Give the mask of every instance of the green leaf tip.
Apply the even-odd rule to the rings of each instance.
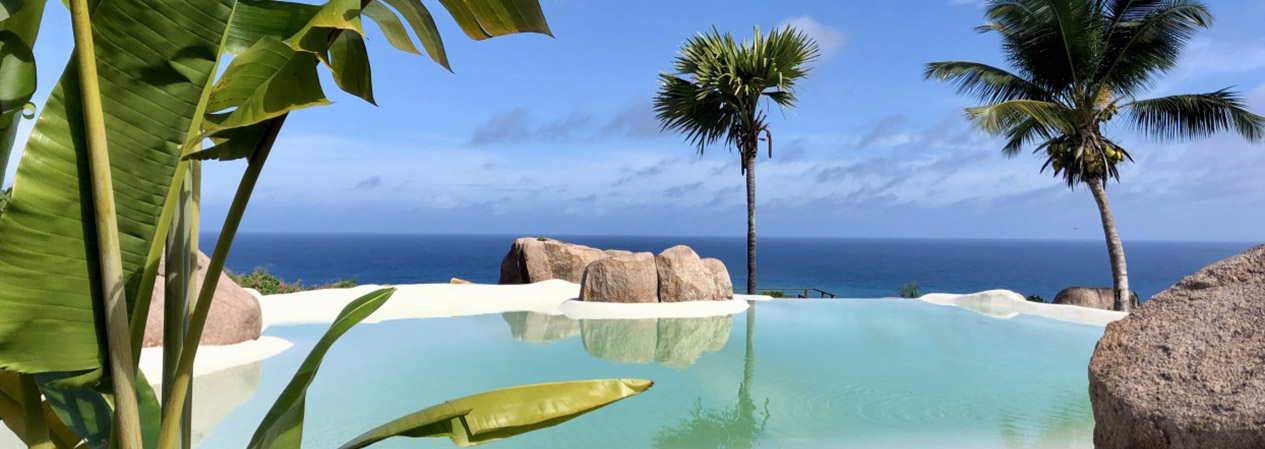
[[[395,436],[420,437],[447,437],[459,447],[469,447],[557,425],[584,414],[618,401],[641,393],[653,386],[653,381],[642,379],[602,379],[527,385],[495,390],[445,402],[396,419],[363,434],[344,445],[339,449],[359,449]]]

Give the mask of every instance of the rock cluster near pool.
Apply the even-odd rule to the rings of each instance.
[[[1090,397],[1096,424],[1094,439],[1096,448],[1265,448],[1265,324],[1265,246],[1260,246],[1205,268],[1159,294],[1126,318],[1107,326],[1089,365]]]
[[[516,284],[531,283],[552,279],[559,279],[581,284],[580,300],[596,302],[644,303],[732,299],[733,295],[732,283],[724,264],[718,260],[701,258],[689,247],[681,245],[670,248],[657,255],[647,252],[636,253],[619,250],[602,250],[549,239],[521,238],[516,240],[502,262],[500,284]]]

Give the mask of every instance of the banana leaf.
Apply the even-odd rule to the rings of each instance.
[[[110,383],[101,383],[92,387],[82,387],[64,388],[56,386],[63,373],[36,374],[36,379],[50,409],[58,419],[58,422],[66,423],[74,433],[83,437],[88,448],[95,449],[108,449],[113,425],[113,399],[110,390]],[[161,406],[156,393],[143,373],[138,370],[136,384],[142,434],[146,449],[155,447],[161,416]]]
[[[38,118],[18,167],[11,202],[0,219],[0,368],[26,373],[99,370],[102,365],[104,341],[99,314],[101,297],[88,177],[76,64],[71,61]],[[101,0],[93,12],[97,56],[102,62],[99,73],[107,127],[127,297],[136,298],[143,267],[184,137],[205,86],[214,71],[214,64],[232,6],[232,0]]]
[[[45,0],[3,0],[6,2],[0,20],[0,188],[5,184],[5,175],[9,158],[16,135],[17,124],[25,111],[20,110],[26,106],[36,87],[36,68],[31,50],[36,40],[45,5]]]
[[[351,328],[369,316],[388,300],[395,291],[394,287],[377,290],[352,301],[343,309],[307,356],[295,374],[259,425],[248,445],[248,449],[297,449],[301,446],[307,389],[312,383],[324,357],[334,343]]]
[[[34,382],[29,375],[21,375],[0,370],[0,420],[20,439],[29,444],[27,411],[31,405],[27,403],[29,395],[23,393],[23,388],[35,388]],[[72,449],[83,445],[83,438],[64,425],[47,401],[41,401],[40,408],[43,414],[43,421],[47,427],[49,439],[57,449]]]
[[[637,379],[608,379],[527,385],[486,392],[442,403],[402,417],[367,432],[343,445],[340,449],[359,449],[396,436],[417,437],[449,437],[453,443],[461,447],[473,446],[557,425],[591,411],[645,391],[653,385],[653,381]]]

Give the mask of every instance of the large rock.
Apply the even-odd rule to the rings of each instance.
[[[1265,246],[1260,246],[1212,265],[1187,278],[1153,298],[1128,317],[1107,326],[1089,365],[1090,396],[1096,424],[1094,439],[1097,448],[1209,448],[1232,449],[1265,448]]]
[[[200,340],[202,345],[228,345],[258,339],[262,329],[261,310],[257,299],[230,279],[227,275],[222,273],[219,278],[205,327]],[[155,284],[143,341],[144,346],[149,347],[161,346],[163,331],[163,316],[165,284],[165,264],[160,261],[157,280]],[[197,285],[199,290],[205,278],[206,268],[210,261],[206,255],[199,251],[197,267]]]
[[[693,250],[683,245],[678,245],[664,251],[654,258],[658,275],[658,297],[660,302],[674,302],[704,300],[720,300],[732,298],[732,285],[727,296],[720,290],[715,275],[707,267]]]
[[[652,253],[642,252],[603,258],[589,264],[583,274],[579,299],[583,301],[629,303],[651,303],[658,302],[657,292],[658,281],[655,258]]]
[[[1108,310],[1114,310],[1114,290],[1110,288],[1071,287],[1058,292],[1051,303],[1056,304],[1061,304]],[[1138,307],[1138,297],[1135,292],[1131,292],[1134,307]]]
[[[733,297],[733,285],[729,274],[726,267],[722,261],[714,258],[704,258],[702,261],[703,265],[711,274],[717,290],[721,298],[727,299]]]
[[[513,244],[501,264],[500,284],[528,284],[553,279],[559,279],[580,284],[586,266],[590,263],[606,256],[603,251],[585,246],[572,244],[550,239],[541,240],[537,238],[519,238]]]

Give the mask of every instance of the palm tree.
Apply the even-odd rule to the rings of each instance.
[[[1204,137],[1223,131],[1234,131],[1253,143],[1265,138],[1265,118],[1248,112],[1239,94],[1228,90],[1138,100],[1137,96],[1155,85],[1157,77],[1174,68],[1185,45],[1199,29],[1207,28],[1214,19],[1205,4],[1198,0],[991,0],[986,15],[989,21],[976,30],[1001,34],[1004,57],[1014,72],[976,62],[956,61],[928,63],[925,78],[955,82],[959,93],[975,96],[985,105],[966,109],[968,119],[990,134],[1006,138],[1003,154],[1013,156],[1034,143],[1036,153],[1044,153],[1043,173],[1048,167],[1071,187],[1084,183],[1093,196],[1100,211],[1113,273],[1115,310],[1128,311],[1131,303],[1123,248],[1105,190],[1109,178],[1119,179],[1118,164],[1134,158],[1123,146],[1107,137],[1104,128],[1120,112],[1137,132],[1157,140],[1183,140]]]
[[[714,28],[686,41],[674,63],[674,73],[662,73],[653,106],[663,129],[681,132],[702,154],[707,146],[722,140],[728,145],[737,148],[741,162],[741,172],[746,176],[748,221],[747,262],[747,294],[756,294],[755,173],[755,160],[760,141],[767,141],[770,158],[772,151],[772,137],[761,100],[766,98],[782,108],[792,108],[796,101],[794,84],[807,76],[810,63],[818,59],[817,43],[800,31],[788,26],[763,36],[757,26],[754,41],[737,42],[730,33],[721,34]]]

